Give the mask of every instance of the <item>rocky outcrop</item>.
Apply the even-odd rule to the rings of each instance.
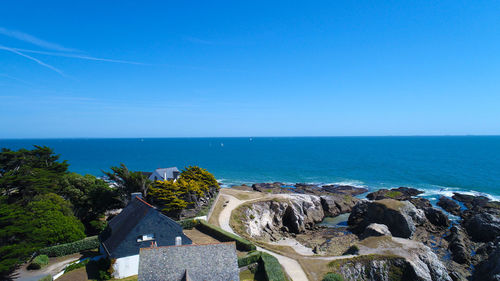
[[[470,253],[466,244],[465,239],[466,241],[466,236],[462,229],[457,226],[453,226],[450,230],[450,235],[446,238],[449,242],[448,250],[451,252],[452,260],[460,264],[466,264],[470,263]]]
[[[470,218],[465,220],[464,224],[466,229],[468,233],[474,241],[485,242],[493,241],[500,236],[500,218],[492,214],[484,212],[476,214]]]
[[[381,189],[374,192],[368,194],[366,197],[371,200],[392,199],[403,201],[405,200],[409,200],[414,196],[415,196],[420,194],[424,192],[417,189],[405,187],[400,187],[398,188],[394,188],[389,190],[387,189]]]
[[[441,227],[447,227],[450,225],[450,221],[446,215],[440,210],[436,208],[431,207],[429,208],[425,208],[424,211],[425,215],[429,222],[436,226]]]
[[[487,259],[478,264],[474,273],[472,280],[477,281],[500,281],[500,243],[496,243],[493,247],[492,251],[489,255]]]
[[[450,281],[452,280],[448,273],[446,268],[441,262],[436,254],[428,247],[419,242],[402,238],[383,236],[381,237],[370,237],[360,242],[359,246],[360,250],[360,255],[365,254],[374,254],[383,253],[404,258],[411,269],[412,275],[407,279],[395,279],[398,280],[434,280],[432,281],[443,280]],[[410,272],[404,267],[400,267],[407,272]]]
[[[354,197],[347,195],[327,195],[320,197],[322,206],[324,211],[325,215],[333,217],[341,214],[350,212],[352,209],[360,200]]]
[[[321,199],[317,196],[312,195],[282,194],[277,199],[252,203],[241,207],[240,211],[245,218],[242,221],[245,226],[247,234],[253,237],[271,240],[277,240],[280,236],[280,232],[293,233],[300,233],[313,227],[317,223],[322,221],[324,217],[324,213],[321,203]]]
[[[348,220],[348,224],[352,232],[358,234],[362,233],[367,226],[372,223],[376,223],[385,224],[389,229],[393,236],[408,238],[412,237],[417,225],[421,225],[426,221],[424,213],[422,210],[416,208],[414,205],[407,201],[399,201],[391,199],[382,199],[384,200],[370,201],[360,201],[353,209]]]
[[[335,268],[336,272],[342,276],[344,281],[367,281],[378,280],[382,281],[389,280],[394,281],[415,280],[416,276],[410,264],[403,258],[381,255],[367,255],[348,259],[344,259],[335,261],[330,264],[330,268]]]
[[[454,215],[459,216],[461,213],[461,209],[459,204],[455,201],[447,197],[443,196],[441,196],[436,204],[445,210],[446,211]]]
[[[385,235],[390,236],[392,235],[387,226],[383,224],[372,223],[366,227],[362,235],[363,238],[374,236],[383,236]]]
[[[349,195],[354,196],[365,193],[369,190],[367,189],[362,187],[358,187],[347,185],[324,185],[323,187],[322,185],[322,190],[326,192],[332,193],[345,194]]]

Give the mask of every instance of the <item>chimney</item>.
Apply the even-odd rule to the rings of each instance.
[[[131,201],[135,199],[136,197],[140,199],[142,199],[142,193],[140,192],[134,192],[136,193],[131,193]]]
[[[178,235],[175,239],[175,245],[178,246],[182,245],[182,238],[179,236]]]

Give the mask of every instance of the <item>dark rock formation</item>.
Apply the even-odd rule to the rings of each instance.
[[[484,206],[489,200],[487,197],[483,196],[477,196],[465,194],[457,193],[453,193],[455,194],[451,197],[454,199],[458,201],[463,203],[468,209],[472,209],[476,207]]]
[[[495,240],[496,238],[500,236],[500,218],[492,214],[484,212],[481,212],[464,221],[464,225],[468,233],[474,241],[483,242],[487,242]]]
[[[372,236],[382,236],[386,235],[390,236],[392,235],[387,226],[383,224],[372,223],[366,227],[362,235],[363,239],[364,238]]]
[[[424,211],[425,215],[429,222],[436,226],[443,227],[447,227],[450,225],[450,221],[446,215],[440,210],[432,207],[428,207],[430,208],[425,208]]]
[[[450,230],[450,235],[446,238],[449,242],[448,250],[451,252],[452,260],[460,264],[466,264],[470,263],[470,251],[469,251],[465,241],[466,240],[466,236],[462,229],[457,226],[453,226]]]
[[[361,256],[353,258],[338,260],[332,262],[332,267],[337,268],[338,274],[342,275],[344,281],[372,280],[392,280],[396,281],[409,280],[422,280],[419,279],[410,263],[403,258],[399,257],[379,255],[369,255],[367,256]]]
[[[432,205],[429,200],[424,198],[418,197],[412,197],[414,198],[410,198],[409,200],[415,207],[419,209],[423,209],[432,207]]]
[[[371,200],[392,199],[404,201],[404,200],[408,200],[414,196],[415,196],[420,194],[424,192],[413,188],[403,187],[398,187],[400,188],[389,189],[391,190],[385,189],[381,189],[371,193],[369,193],[366,197]]]
[[[331,216],[333,217],[341,214],[350,212],[351,210],[360,200],[354,197],[347,195],[338,195],[333,195],[320,196],[322,206],[326,216]]]
[[[472,280],[477,281],[500,281],[500,243],[496,243],[493,247],[492,251],[486,260],[484,260],[477,265]]]
[[[386,224],[393,236],[408,238],[412,237],[417,225],[419,225],[425,222],[425,216],[422,210],[417,209],[414,205],[407,201],[399,201],[391,199],[382,199],[384,200],[371,201],[363,201],[358,203],[353,209],[348,220],[348,224],[352,232],[358,234],[362,233],[367,226],[372,223]]]
[[[454,215],[460,216],[459,215],[461,214],[461,209],[459,204],[453,200],[447,197],[443,196],[442,196],[439,198],[439,202],[438,200],[437,205],[444,209],[446,211]]]
[[[365,193],[369,190],[368,189],[360,187],[356,187],[348,185],[326,185],[321,187],[321,189],[326,192],[333,193],[347,194],[353,196],[354,196]]]

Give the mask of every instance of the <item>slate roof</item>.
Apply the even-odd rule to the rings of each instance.
[[[196,245],[189,245],[162,247],[146,248],[140,249],[138,281],[155,281],[159,280],[172,281],[190,280],[191,281],[239,281],[239,270],[237,262],[235,242],[228,242],[226,243]]]
[[[174,172],[178,174],[177,175],[180,173],[179,169],[176,167],[170,167],[168,168],[159,168],[154,171],[149,177],[150,180],[155,180],[155,177],[158,178],[165,180],[175,179],[174,174]],[[166,179],[165,177],[166,174]]]
[[[164,246],[175,245],[175,237],[180,236],[183,244],[191,244],[192,242],[188,237],[183,234],[181,226],[152,206],[140,198],[134,198],[118,215],[109,221],[107,231],[100,236],[102,246],[108,255],[115,258],[139,254],[140,249],[148,246],[154,241],[159,246]],[[137,242],[137,237],[145,234],[154,234],[155,239],[141,242]]]

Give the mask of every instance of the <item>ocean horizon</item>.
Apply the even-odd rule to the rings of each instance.
[[[196,165],[207,169],[225,186],[263,182],[331,184],[343,184],[364,187],[373,190],[403,186],[414,187],[425,191],[423,196],[434,202],[441,195],[451,196],[453,192],[462,192],[487,196],[494,200],[500,200],[500,136],[362,136],[356,137],[341,136],[337,137],[228,137],[152,138],[72,138],[50,139],[0,139],[0,148],[18,149],[23,148],[29,149],[34,145],[42,145],[50,147],[70,164],[69,170],[73,172],[103,176],[102,171],[124,162],[130,170],[151,171],[160,167],[176,166],[180,168],[191,165]]]

